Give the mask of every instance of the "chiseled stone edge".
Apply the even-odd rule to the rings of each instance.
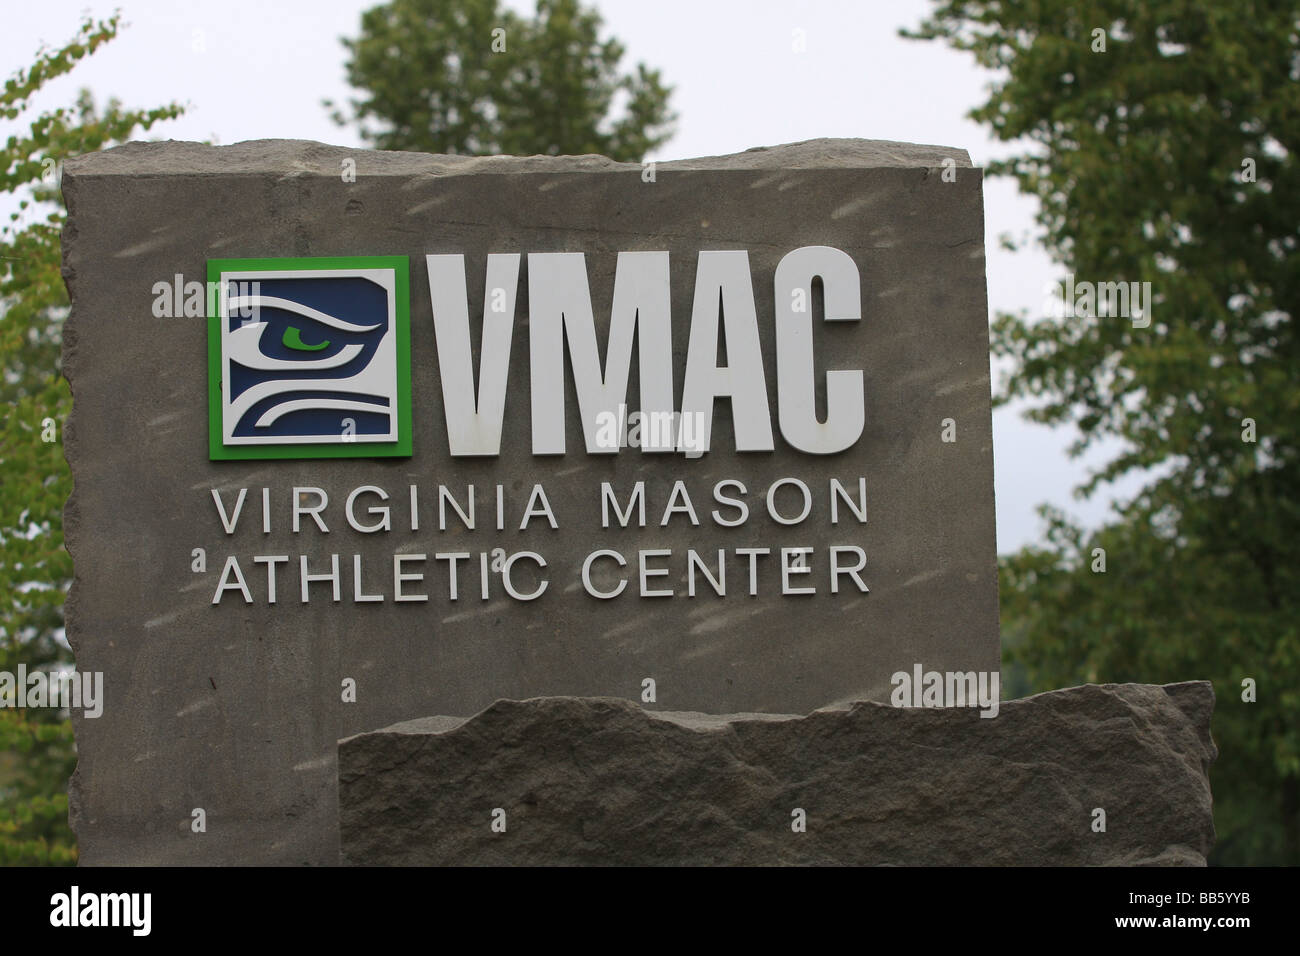
[[[338,177],[342,159],[354,159],[358,176],[395,176],[639,171],[643,164],[618,162],[600,155],[562,156],[466,156],[346,148],[302,140],[254,140],[222,147],[184,141],[134,142],[65,160],[64,182],[80,176],[144,176],[317,175]],[[973,167],[968,153],[963,149],[868,139],[823,138],[790,144],[755,148],[736,154],[657,162],[656,170],[757,170],[865,168],[933,168],[951,159],[957,167]]]

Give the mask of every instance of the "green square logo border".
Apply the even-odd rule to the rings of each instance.
[[[215,313],[208,316],[209,461],[246,460],[410,457],[412,453],[412,409],[411,405],[409,256],[351,256],[339,257],[209,259],[207,263],[207,282],[217,284],[224,271],[305,271],[339,269],[393,269],[395,278],[395,313],[398,441],[394,442],[319,444],[287,444],[226,447],[222,439],[222,402],[221,317]]]

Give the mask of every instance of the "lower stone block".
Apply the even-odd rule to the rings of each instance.
[[[650,711],[623,699],[559,697],[497,702],[472,718],[430,717],[351,737],[339,742],[340,827],[343,862],[366,865],[682,864],[697,865],[847,864],[854,865],[1203,865],[1214,839],[1208,769],[1218,753],[1209,733],[1214,694],[1207,681],[1168,685],[1085,685],[1003,703],[996,718],[982,718],[976,708],[905,709],[868,701],[798,716],[755,714],[714,715]]]

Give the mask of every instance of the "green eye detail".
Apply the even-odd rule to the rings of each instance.
[[[302,339],[300,329],[291,326],[286,328],[282,341],[283,345],[290,349],[304,351],[318,351],[326,348],[330,345],[330,341],[326,340],[318,344],[312,345],[305,344]]]

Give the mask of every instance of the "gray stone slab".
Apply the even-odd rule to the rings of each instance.
[[[69,205],[64,268],[74,307],[65,328],[65,366],[75,399],[64,437],[76,487],[65,512],[65,534],[76,572],[66,618],[79,669],[106,674],[104,716],[74,719],[80,758],[69,795],[84,863],[332,863],[338,856],[335,741],[349,734],[429,714],[470,716],[497,699],[556,695],[641,697],[644,679],[656,681],[657,709],[801,714],[835,701],[888,698],[891,674],[921,662],[927,669],[997,671],[999,658],[981,174],[960,150],[852,140],[820,140],[721,157],[660,164],[651,183],[639,167],[598,157],[473,158],[376,153],[282,140],[215,148],[185,143],[135,144],[67,161],[62,185]],[[675,396],[680,399],[697,258],[701,250],[748,250],[770,409],[776,414],[773,273],[783,255],[804,245],[830,245],[851,255],[861,277],[862,321],[813,324],[815,368],[865,370],[864,434],[849,450],[825,457],[795,453],[774,421],[775,452],[736,452],[728,402],[717,402],[712,449],[705,457],[584,454],[573,383],[566,385],[568,455],[535,457],[530,446],[527,265],[522,266],[500,457],[450,458],[424,255],[464,253],[472,328],[479,329],[488,252],[585,252],[598,340],[604,351],[618,251],[670,252]],[[408,459],[209,461],[205,319],[154,317],[155,283],[203,278],[210,258],[394,255],[410,256],[413,455]],[[435,551],[542,553],[549,591],[532,603],[502,597],[498,575],[486,603],[468,574],[459,601],[449,601]],[[608,547],[636,560],[637,549],[669,549],[671,598],[641,598],[631,591],[606,602],[585,594],[578,577],[584,554]],[[782,596],[774,558],[759,560],[760,594],[749,597],[738,547],[810,547],[816,595]],[[362,535],[347,527],[341,508],[351,490],[373,483],[393,495],[394,530]],[[626,492],[646,481],[648,528],[600,528],[600,482]],[[728,596],[685,596],[685,551],[729,552]],[[814,504],[804,523],[785,527],[765,516],[764,492],[782,476],[807,481]],[[427,553],[428,603],[397,604],[384,577],[396,553]],[[863,547],[869,593],[828,593],[826,547]],[[437,530],[437,485],[446,484],[461,499],[472,482],[485,520],[477,530]],[[292,488],[317,485],[329,492],[328,533],[289,529]],[[724,478],[742,480],[753,516],[740,528],[713,524],[711,489]],[[298,601],[297,555],[321,570],[336,552],[342,561],[342,602],[316,584],[309,604]],[[868,521],[829,522],[829,479],[854,485],[866,480]],[[685,481],[702,523],[659,523],[674,479]],[[543,485],[560,527],[518,526],[534,482]],[[255,601],[214,593],[228,555],[240,561]],[[242,521],[227,535],[210,497],[215,488],[231,503],[248,488]],[[354,603],[351,557],[358,554],[384,602]],[[274,606],[257,555],[287,555]],[[406,525],[406,488],[420,486],[420,531]],[[492,520],[496,484],[504,485],[506,531]],[[270,488],[271,532],[261,531],[261,489]],[[193,809],[206,811],[207,833],[191,831]],[[340,700],[343,680],[357,681],[356,703]],[[191,571],[193,549],[205,551],[206,571]],[[955,422],[956,442],[940,440],[945,418]],[[356,161],[355,183],[339,175],[344,160]]]
[[[340,816],[344,859],[359,865],[771,865],[1203,865],[1215,838],[1208,770],[1218,753],[1209,733],[1214,694],[1208,681],[1168,685],[1086,685],[1005,703],[994,720],[962,708],[910,709],[864,701],[799,717],[648,712],[625,700],[557,698],[497,702],[474,718],[432,726],[416,720],[339,742]],[[1097,808],[1105,811],[1105,831],[1094,830]],[[795,832],[796,810],[802,810],[806,830]]]

